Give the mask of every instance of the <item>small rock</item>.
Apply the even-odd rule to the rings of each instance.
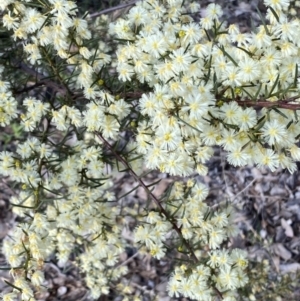
[[[263,239],[266,238],[267,234],[266,230],[262,229],[261,231],[260,229],[260,235]]]
[[[270,192],[270,195],[273,196],[277,196],[281,195],[283,196],[287,194],[286,190],[282,188],[277,186],[273,186]]]
[[[282,258],[282,259],[287,260],[291,259],[292,255],[291,252],[287,249],[285,247],[282,243],[277,243],[273,245],[273,249],[275,253],[276,254]]]
[[[148,289],[149,288],[153,289],[155,285],[155,284],[152,280],[148,280],[148,284],[147,282]]]
[[[67,290],[67,287],[63,286],[62,286],[58,288],[57,291],[57,296],[59,297],[65,294],[66,294]]]
[[[281,220],[281,224],[285,231],[285,235],[288,237],[293,237],[294,235],[294,233],[292,227],[290,226],[291,222],[290,220],[286,221],[283,217]]]
[[[280,269],[282,273],[286,273],[295,272],[298,270],[300,270],[300,264],[298,263],[290,263],[292,264],[288,264],[280,265]]]

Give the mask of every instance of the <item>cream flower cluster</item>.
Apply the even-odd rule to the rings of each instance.
[[[96,298],[108,291],[108,279],[115,280],[127,271],[124,267],[114,268],[113,272],[106,272],[118,262],[119,254],[125,249],[120,233],[121,229],[115,222],[118,215],[118,208],[113,209],[110,201],[114,200],[114,195],[109,191],[114,184],[106,173],[102,159],[101,149],[82,143],[72,148],[72,152],[77,150],[76,154],[70,155],[63,160],[52,152],[48,151],[45,145],[35,138],[31,138],[24,143],[19,145],[15,154],[7,152],[0,153],[0,173],[5,176],[10,175],[10,179],[18,183],[23,183],[22,190],[18,196],[13,196],[10,201],[13,206],[13,212],[24,219],[24,224],[17,225],[4,242],[3,252],[12,268],[23,267],[41,273],[46,259],[55,252],[60,266],[66,265],[74,248],[83,248],[84,252],[78,259],[81,270],[87,274],[86,282],[91,291],[91,297]],[[22,290],[22,300],[34,300],[33,288],[24,279],[30,279],[33,286],[40,286],[44,281],[42,276],[39,284],[34,281],[35,274],[24,274],[15,272],[14,285]],[[100,187],[93,187],[92,181],[101,183]],[[39,170],[40,165],[43,169],[42,176]],[[12,159],[18,154],[20,159]],[[81,174],[84,169],[85,175]],[[33,156],[37,160],[32,160]]]
[[[169,281],[168,287],[169,295],[173,297],[178,297],[182,294],[184,297],[202,301],[207,300],[215,300],[215,296],[222,295],[222,300],[229,301],[235,301],[237,296],[234,290],[237,288],[242,287],[247,283],[248,278],[244,271],[247,266],[246,252],[239,249],[235,249],[230,252],[226,250],[211,252],[208,265],[200,264],[191,270],[186,264],[176,268],[174,273]],[[212,286],[212,281],[216,283],[215,292]]]
[[[244,271],[248,264],[246,252],[236,249],[230,252],[225,249],[221,249],[221,244],[236,233],[236,229],[233,222],[233,211],[231,207],[221,208],[214,210],[210,208],[204,202],[208,194],[208,188],[204,185],[190,180],[185,184],[182,182],[175,182],[169,195],[165,208],[172,219],[177,221],[177,226],[180,230],[182,234],[178,248],[178,252],[190,252],[186,248],[183,239],[194,248],[195,256],[199,256],[197,260],[200,263],[195,265],[194,258],[190,258],[191,263],[177,268],[169,281],[168,288],[170,297],[179,297],[179,295],[196,300],[204,301],[211,300],[221,294],[225,301],[236,300],[236,289],[244,286],[249,279]],[[155,258],[160,259],[165,255],[167,246],[172,242],[178,245],[178,236],[169,220],[161,218],[160,214],[154,211],[150,211],[145,219],[145,224],[138,227],[135,233],[135,240],[140,243],[144,244]]]
[[[221,6],[210,3],[199,22],[194,21],[186,7],[181,5],[181,0],[151,0],[138,2],[124,19],[119,19],[111,29],[118,38],[126,41],[117,51],[119,79],[148,85],[148,90],[141,91],[141,96],[138,100],[140,112],[145,118],[138,126],[137,142],[139,152],[145,156],[147,168],[157,169],[171,174],[187,176],[196,171],[200,174],[205,174],[207,170],[203,164],[213,155],[212,147],[218,145],[227,151],[228,162],[235,166],[243,166],[249,164],[256,164],[261,167],[268,167],[273,171],[278,168],[286,168],[291,172],[295,171],[300,152],[297,142],[300,134],[298,123],[299,114],[297,110],[277,107],[282,103],[299,104],[299,37],[300,19],[288,19],[286,12],[290,1],[264,1],[268,8],[266,18],[269,24],[260,26],[251,33],[241,33],[237,25],[225,26],[220,20],[222,13]],[[265,109],[256,109],[261,101],[264,101]],[[198,4],[192,3],[190,8],[195,9]]]

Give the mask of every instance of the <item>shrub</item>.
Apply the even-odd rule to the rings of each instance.
[[[195,176],[207,174],[206,164],[213,154],[215,145],[227,151],[227,161],[234,166],[255,165],[271,169],[286,168],[291,172],[297,171],[296,162],[300,160],[298,115],[299,103],[298,65],[299,61],[299,20],[287,18],[288,0],[264,1],[268,6],[265,22],[251,33],[241,33],[237,25],[221,22],[222,11],[219,5],[209,4],[199,22],[195,20],[200,7],[198,3],[178,0],[158,1],[154,0],[138,2],[127,15],[111,24],[105,15],[94,21],[87,16],[77,18],[77,8],[74,2],[58,0],[23,1],[3,0],[0,5],[3,12],[2,23],[0,101],[0,124],[5,127],[15,120],[23,126],[24,134],[11,149],[0,153],[0,173],[9,179],[18,193],[10,201],[14,212],[20,219],[2,246],[13,277],[12,292],[4,295],[3,300],[15,300],[19,294],[23,300],[35,300],[35,291],[43,290],[45,262],[55,254],[59,266],[64,267],[73,257],[73,263],[80,268],[92,298],[109,293],[110,285],[126,275],[126,265],[118,264],[120,255],[131,242],[125,239],[122,230],[127,227],[129,218],[140,223],[136,225],[134,243],[144,245],[153,257],[160,259],[169,251],[177,249],[186,262],[175,267],[168,284],[169,295],[173,297],[181,296],[197,300],[236,300],[237,289],[247,285],[248,277],[245,271],[248,263],[245,251],[237,249],[227,250],[224,242],[237,232],[232,220],[234,212],[230,205],[211,207],[204,202],[209,190]],[[141,212],[123,204],[123,198],[114,194],[122,173],[131,175],[155,205],[146,208]],[[182,181],[176,181],[158,198],[144,179],[145,173],[156,170],[174,177],[183,177]]]

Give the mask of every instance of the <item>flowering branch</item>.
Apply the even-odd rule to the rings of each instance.
[[[113,148],[107,140],[99,133],[98,132],[97,136],[110,150],[117,159],[126,166],[131,174],[134,178],[140,185],[140,186],[144,188],[155,203],[160,210],[160,211],[172,225],[175,231],[179,234],[182,241],[190,252],[193,259],[196,263],[198,260],[192,248],[189,244],[183,237],[180,229],[172,218],[170,218],[168,213],[161,204],[160,202],[147,186],[140,178],[132,169],[125,159],[116,152],[115,152]]]
[[[179,228],[173,218],[170,218],[168,213],[161,204],[159,200],[158,199],[141,179],[133,170],[124,158],[118,154],[106,139],[99,133],[95,134],[109,149],[113,154],[117,160],[125,165],[128,169],[130,173],[134,178],[140,185],[142,187],[145,189],[160,211],[172,225],[173,229],[177,232],[180,237],[181,240],[187,249],[188,249],[193,260],[196,264],[199,261],[188,241],[184,239],[180,226]],[[222,293],[215,287],[214,288],[214,289],[218,296],[222,299],[223,299]]]

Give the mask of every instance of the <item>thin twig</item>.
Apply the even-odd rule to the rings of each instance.
[[[23,93],[30,91],[38,87],[46,85],[43,81],[41,81],[37,83],[26,87],[22,89],[13,91],[13,93],[17,95]]]
[[[139,255],[139,251],[138,251],[135,253],[130,257],[116,267],[116,269],[120,268],[120,267],[125,265],[130,262],[136,257]]]
[[[132,1],[126,4],[122,4],[117,6],[106,9],[103,10],[89,15],[89,18],[94,18],[104,14],[110,13],[119,9],[121,9],[131,6],[132,6],[139,0],[135,0],[133,1]]]
[[[258,180],[259,179],[255,178],[245,187],[243,188],[245,189],[243,189],[236,194],[233,200],[234,201],[237,197],[248,189],[254,182]]]

